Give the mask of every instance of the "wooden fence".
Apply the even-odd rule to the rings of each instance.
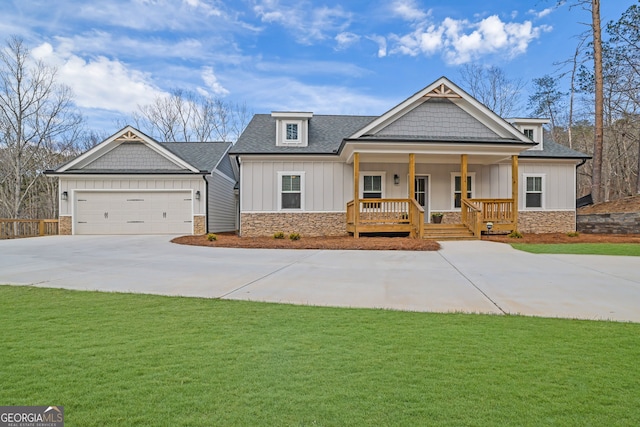
[[[54,219],[36,219],[32,220],[22,219],[0,219],[0,239],[7,239],[27,237],[32,237],[52,235],[58,235],[58,220]]]

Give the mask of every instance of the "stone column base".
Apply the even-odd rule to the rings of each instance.
[[[58,229],[58,234],[61,235],[71,235],[72,233],[72,217],[70,216],[60,216],[59,218]]]
[[[194,235],[204,235],[206,232],[206,220],[205,216],[204,216],[198,215],[200,216],[195,216],[193,217],[194,229]]]

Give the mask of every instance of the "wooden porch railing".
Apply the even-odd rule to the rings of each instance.
[[[490,221],[493,225],[492,230],[498,231],[515,230],[514,211],[515,204],[512,199],[466,199],[462,201],[462,208],[465,212],[466,221],[464,221],[464,225],[473,233],[475,237],[480,238],[482,231],[487,229],[486,224]]]
[[[461,208],[466,214],[461,216],[466,219],[463,222],[466,227],[473,233],[474,237],[479,239],[481,235],[483,221],[481,209],[472,203],[472,201],[464,198],[461,202]]]
[[[413,237],[423,236],[424,218],[424,210],[415,200],[409,199],[361,199],[358,201],[359,207],[359,211],[358,220],[356,224],[356,205],[353,200],[347,203],[347,231],[358,233],[361,232],[409,232]]]
[[[22,219],[0,219],[0,239],[6,239],[26,237],[31,237],[51,235],[58,235],[58,219],[36,219],[32,220]]]
[[[483,219],[484,222],[505,223],[509,223],[513,222],[513,214],[514,204],[512,199],[470,199],[469,201],[478,206],[480,206]]]

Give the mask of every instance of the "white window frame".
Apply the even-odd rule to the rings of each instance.
[[[359,195],[360,199],[364,199],[364,176],[381,176],[381,198],[385,198],[386,190],[386,172],[382,171],[360,171],[359,184]]]
[[[278,127],[279,135],[277,134],[278,142],[283,145],[303,145],[303,120],[281,120]],[[287,139],[287,125],[296,125],[298,129],[297,139]]]
[[[450,193],[451,201],[451,210],[461,210],[461,207],[455,207],[455,177],[461,177],[461,173],[457,172],[451,172],[451,189]],[[466,189],[468,193],[472,193],[470,198],[475,198],[476,172],[468,172],[466,176],[471,177],[471,188]]]
[[[277,205],[278,211],[305,211],[305,171],[277,171]],[[290,176],[295,175],[300,176],[300,208],[283,208],[282,205],[282,176]]]
[[[535,136],[535,130],[534,128],[526,127],[528,128],[523,128],[523,134],[530,139],[535,142],[536,141]],[[527,133],[529,130],[531,134],[531,136],[528,136]]]
[[[523,174],[523,203],[524,209],[529,210],[544,210],[546,205],[546,174],[535,173],[537,174]],[[527,189],[527,178],[541,178],[541,206],[537,207],[531,207],[527,206],[527,194],[530,193]]]

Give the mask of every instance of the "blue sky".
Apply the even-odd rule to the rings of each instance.
[[[116,120],[122,120],[142,105],[174,88],[192,90],[234,102],[245,103],[252,112],[289,111],[311,111],[317,114],[380,114],[443,75],[459,82],[459,67],[466,63],[500,66],[511,78],[531,79],[558,71],[554,63],[571,58],[578,40],[574,37],[586,30],[590,15],[579,7],[557,6],[556,0],[437,0],[360,0],[344,1],[266,0],[1,0],[0,5],[0,38],[19,34],[37,57],[59,68],[58,80],[72,87],[76,102],[88,119],[88,127],[109,133],[116,131]],[[603,23],[617,19],[636,0],[604,0],[601,9]]]

